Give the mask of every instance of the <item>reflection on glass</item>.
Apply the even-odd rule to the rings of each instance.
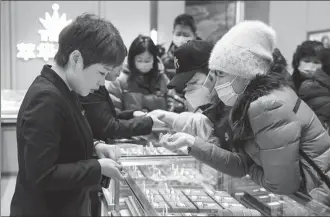
[[[125,170],[131,177],[140,192],[134,192],[133,188],[129,185],[121,184],[119,192],[120,201],[125,201],[120,206],[118,211],[122,210],[130,210],[131,216],[138,215],[133,207],[144,207],[140,212],[148,216],[145,210],[150,209],[162,216],[257,216],[265,215],[268,216],[303,216],[320,215],[315,210],[308,208],[285,196],[281,196],[270,193],[264,189],[252,182],[248,176],[241,178],[231,178],[191,158],[183,158],[179,156],[167,157],[159,156],[159,162],[139,159],[139,163],[130,161],[125,162],[125,158],[121,160]],[[133,197],[138,198],[133,201]]]
[[[4,89],[6,90],[1,90],[1,117],[3,118],[12,117],[16,117],[17,115],[21,104],[26,92],[26,90],[14,90]]]

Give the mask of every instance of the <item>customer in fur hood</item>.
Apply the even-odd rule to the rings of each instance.
[[[160,144],[171,150],[188,146],[190,155],[218,170],[234,177],[242,177],[249,174],[252,180],[269,191],[279,194],[290,194],[300,191],[311,194],[315,198],[329,205],[328,192],[324,189],[326,188],[313,168],[300,156],[299,149],[303,150],[316,164],[323,172],[328,173],[330,168],[330,137],[315,114],[304,102],[300,100],[284,78],[281,73],[275,71],[277,63],[272,56],[275,46],[276,35],[273,29],[260,21],[244,21],[235,26],[217,42],[211,54],[209,62],[210,72],[216,76],[215,86],[218,96],[226,105],[231,106],[230,122],[233,133],[234,145],[238,148],[239,152],[232,152],[222,149],[199,138],[183,133],[177,133],[173,135],[166,135],[161,138]]]

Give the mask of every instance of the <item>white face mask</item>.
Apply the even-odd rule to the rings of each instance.
[[[174,35],[173,38],[173,43],[178,47],[179,47],[184,44],[191,40],[193,40],[193,37],[189,37],[179,36]]]
[[[211,103],[211,96],[210,92],[207,87],[206,87],[202,85],[192,85],[188,88],[191,90],[186,91],[185,94],[185,98],[187,103],[186,105],[188,109],[189,112],[194,112],[201,106]]]
[[[153,61],[151,62],[146,63],[142,63],[136,62],[135,64],[136,68],[142,73],[148,73],[153,67]]]
[[[298,70],[306,77],[312,77],[315,72],[323,66],[320,64],[313,63],[311,62],[307,62],[301,61],[299,65]]]
[[[232,83],[236,80],[237,76],[230,82],[226,82],[226,83],[221,85],[215,86],[215,90],[216,90],[218,96],[223,103],[228,106],[233,106],[237,100],[239,95],[239,94],[236,93],[232,86]]]

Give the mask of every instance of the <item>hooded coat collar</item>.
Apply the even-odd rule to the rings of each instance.
[[[251,80],[243,94],[241,94],[232,109],[229,118],[230,124],[234,138],[233,137],[234,141],[238,141],[247,140],[253,138],[253,135],[248,116],[248,111],[251,103],[263,96],[270,94],[273,90],[277,90],[286,87],[292,87],[292,85],[285,75],[280,73],[272,72],[266,75],[258,75],[252,80]]]

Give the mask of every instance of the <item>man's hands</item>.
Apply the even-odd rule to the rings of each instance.
[[[180,132],[172,135],[168,134],[162,135],[161,133],[160,137],[160,141],[159,144],[169,150],[174,151],[186,146],[191,147],[192,147],[195,142],[195,137],[189,134]]]
[[[95,151],[97,155],[100,159],[105,158],[109,158],[115,161],[117,161],[121,156],[120,149],[116,146],[110,145],[103,143],[98,143],[95,147]]]
[[[122,167],[121,165],[112,160],[108,158],[103,158],[98,160],[101,166],[101,172],[104,176],[116,179],[119,181],[124,181],[125,179],[122,173],[121,174]]]

